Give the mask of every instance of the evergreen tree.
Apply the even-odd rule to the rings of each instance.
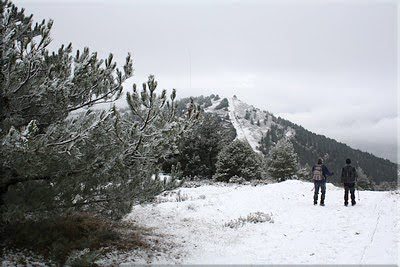
[[[262,137],[260,143],[260,150],[265,156],[269,156],[271,148],[277,143],[280,138],[282,138],[283,134],[283,130],[279,128],[275,125],[271,125],[271,126],[270,130],[266,132],[265,136]]]
[[[216,170],[215,179],[218,181],[223,181],[228,182],[231,177],[236,176],[245,178],[246,180],[257,179],[261,178],[261,160],[259,156],[253,150],[250,145],[239,140],[235,140],[235,141],[224,147],[218,155],[218,159],[216,165]]]
[[[203,107],[206,108],[212,106],[212,103],[211,98],[205,98]]]
[[[312,168],[311,167],[307,162],[304,167],[299,167],[296,176],[301,180],[312,181],[312,177],[311,172]]]
[[[153,196],[162,189],[159,182],[150,178],[157,170],[157,160],[169,154],[177,138],[196,120],[198,107],[193,105],[185,120],[175,117],[175,89],[168,100],[165,90],[156,95],[157,83],[152,75],[139,93],[134,84],[132,94],[126,94],[131,113],[123,115],[114,108],[107,111],[94,111],[89,108],[94,105],[115,100],[121,96],[123,82],[132,75],[133,70],[130,54],[126,59],[125,65],[119,71],[111,55],[104,60],[97,59],[97,53],[90,53],[88,47],[72,56],[72,45],[63,46],[56,52],[49,52],[46,48],[50,42],[51,21],[33,25],[32,16],[27,16],[9,1],[0,1],[0,94],[0,179],[0,211],[3,221],[43,217],[75,211],[86,211],[118,219],[129,211],[134,203]],[[72,117],[71,111],[78,111]]]
[[[366,175],[362,168],[358,166],[356,169],[357,175],[357,185],[359,189],[364,190],[374,190],[376,186],[374,182]]]
[[[171,173],[172,179],[183,179],[183,173],[182,168],[179,162],[177,164],[172,166],[171,169]]]
[[[229,103],[227,99],[228,98],[223,98],[225,99],[222,99],[220,103],[215,107],[215,110],[218,110],[229,107]]]
[[[292,143],[286,139],[281,139],[276,145],[276,146],[272,148],[270,154],[270,158],[268,167],[268,171],[272,177],[280,181],[285,181],[283,180],[289,179],[296,173],[298,164],[297,161],[297,155],[294,150]]]
[[[246,110],[244,119],[245,118],[247,120],[251,119],[250,118],[250,114],[251,115],[249,111],[247,110]]]
[[[215,165],[217,160],[217,156],[221,149],[233,140],[236,136],[236,132],[232,126],[227,126],[218,116],[210,114],[204,114],[203,118],[194,126],[179,140],[177,145],[178,149],[178,153],[175,157],[170,159],[171,165],[175,160],[182,166],[183,175],[191,177],[198,176],[206,178],[211,178],[215,173],[216,169]],[[164,170],[168,172],[169,170],[169,164],[164,162]]]

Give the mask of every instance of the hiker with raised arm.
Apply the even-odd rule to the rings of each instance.
[[[319,190],[321,189],[321,195],[320,204],[321,206],[325,206],[325,201],[326,185],[326,177],[331,176],[335,173],[331,173],[325,165],[323,165],[323,159],[319,158],[317,163],[318,164],[313,166],[312,171],[312,175],[314,183],[314,205],[317,205],[318,201]]]
[[[351,202],[352,206],[356,205],[355,194],[355,186],[357,179],[357,174],[356,169],[352,166],[351,165],[351,161],[350,159],[346,159],[346,164],[347,165],[342,168],[341,181],[343,183],[344,187],[344,205],[348,207],[348,195],[350,191],[351,198]]]

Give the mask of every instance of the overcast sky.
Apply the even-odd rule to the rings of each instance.
[[[127,52],[133,52],[135,74],[132,82],[142,83],[149,74],[154,74],[159,82],[159,86],[167,89],[176,88],[180,97],[215,94],[223,96],[237,95],[241,100],[294,122],[316,133],[328,136],[351,146],[397,162],[397,126],[399,122],[397,84],[398,71],[397,66],[398,52],[397,36],[399,32],[396,1],[217,1],[113,1],[19,0],[13,2],[26,8],[27,13],[33,13],[36,20],[54,18],[52,48],[71,42],[76,50],[88,46],[104,57],[111,51],[122,65]]]

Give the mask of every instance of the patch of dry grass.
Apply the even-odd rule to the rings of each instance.
[[[112,250],[127,251],[137,249],[147,249],[149,246],[145,240],[144,235],[148,234],[149,230],[137,227],[129,223],[112,221],[107,219],[93,216],[89,214],[76,214],[69,216],[63,216],[33,221],[27,220],[27,221],[6,225],[2,227],[1,236],[1,242],[2,250],[22,251],[23,250],[32,252],[58,264],[64,264],[73,252],[86,250],[92,253],[84,253],[86,260],[93,263],[99,253],[103,253],[108,250]]]

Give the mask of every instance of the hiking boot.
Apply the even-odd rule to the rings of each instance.
[[[356,204],[356,202],[352,202],[352,206],[355,206]]]
[[[320,203],[320,206],[325,206],[325,204],[324,203]]]
[[[349,203],[344,203],[344,207],[345,205],[347,208],[348,204]]]
[[[318,202],[314,201],[314,205],[317,205],[317,203]]]

